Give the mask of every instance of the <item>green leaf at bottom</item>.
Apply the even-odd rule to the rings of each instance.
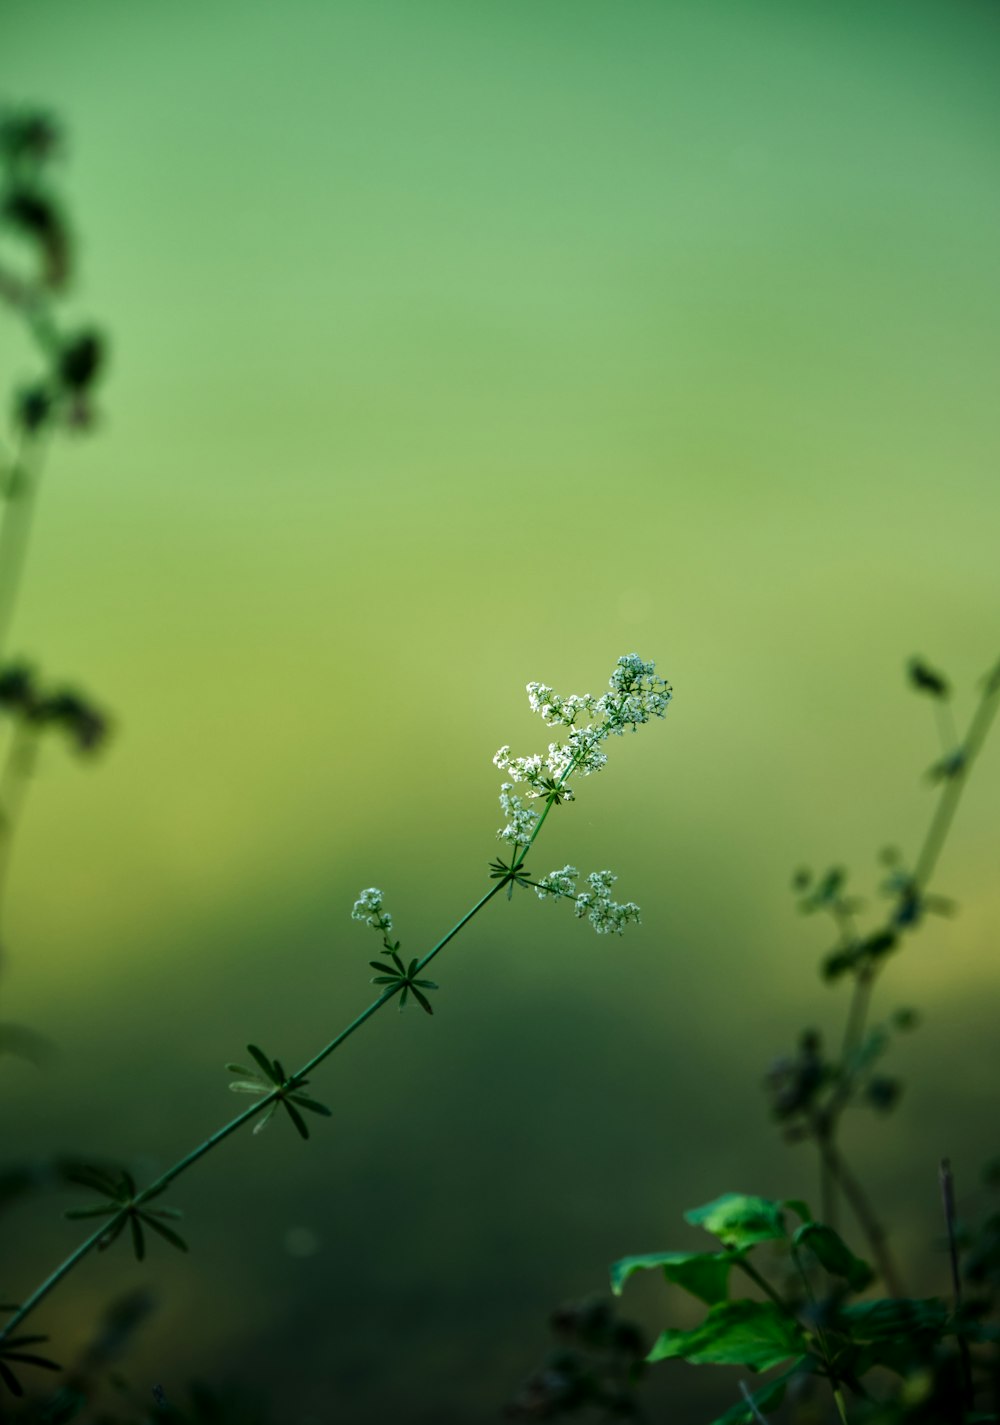
[[[614,1294],[619,1295],[629,1277],[638,1270],[661,1268],[668,1280],[711,1306],[727,1298],[729,1273],[738,1256],[732,1252],[714,1252],[698,1253],[666,1252],[628,1257],[613,1264],[611,1268],[611,1281]]]
[[[669,1330],[662,1333],[646,1359],[651,1362],[671,1358],[683,1358],[691,1364],[721,1364],[742,1365],[753,1370],[765,1370],[806,1352],[807,1342],[795,1319],[771,1301],[738,1300],[715,1305],[701,1324],[691,1330]]]

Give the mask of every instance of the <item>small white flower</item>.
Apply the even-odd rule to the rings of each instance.
[[[392,926],[392,916],[383,910],[383,892],[376,887],[362,890],[352,909],[351,918],[365,923],[379,931],[387,932]]]
[[[607,756],[599,750],[601,743],[607,735],[603,728],[589,726],[583,729],[575,729],[570,733],[568,741],[576,765],[575,769],[585,776],[598,771],[607,763]]]
[[[498,830],[498,838],[515,844],[526,845],[530,840],[538,819],[538,813],[532,809],[524,806],[519,796],[513,793],[513,783],[502,784],[499,800],[502,810],[507,818],[507,824]]]
[[[549,895],[557,897],[576,898],[576,884],[579,874],[577,868],[567,865],[560,870],[554,870],[544,877],[535,887],[537,896],[543,900]]]
[[[620,657],[609,681],[613,695],[604,694],[601,700],[607,717],[609,731],[621,736],[625,726],[631,726],[633,731],[653,717],[663,718],[672,696],[672,692],[667,682],[655,674],[655,663],[643,661],[637,653]]]
[[[610,870],[590,873],[587,879],[594,894],[599,897],[608,897],[617,878]]]
[[[544,720],[549,726],[564,725],[572,727],[581,715],[592,716],[596,703],[594,697],[589,694],[560,697],[552,688],[540,683],[534,682],[527,685],[529,704],[532,710],[540,713]]]

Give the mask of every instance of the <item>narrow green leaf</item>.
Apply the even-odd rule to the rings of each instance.
[[[303,1094],[297,1093],[291,1099],[297,1106],[327,1117],[332,1117],[332,1110],[324,1104],[318,1102]]]
[[[98,1250],[103,1252],[109,1249],[123,1232],[125,1226],[126,1218],[123,1214],[114,1224],[109,1226],[108,1230],[100,1240],[98,1244]]]
[[[130,1200],[136,1196],[137,1186],[134,1178],[128,1171],[123,1169],[121,1172],[121,1180],[119,1190],[121,1197],[121,1201]]]
[[[254,1135],[261,1133],[271,1120],[277,1109],[279,1100],[275,1098],[265,1111],[263,1115],[255,1125],[252,1131]]]
[[[672,1282],[710,1306],[727,1299],[729,1272],[739,1256],[732,1252],[717,1252],[695,1253],[668,1252],[628,1257],[613,1264],[611,1268],[611,1281],[613,1293],[620,1295],[629,1277],[639,1270],[661,1269],[667,1281]]]
[[[931,668],[920,657],[914,656],[909,661],[907,670],[911,684],[916,690],[925,692],[935,697],[946,699],[949,694],[948,682],[944,676]]]
[[[67,1183],[88,1188],[110,1197],[116,1197],[118,1189],[116,1180],[108,1171],[82,1164],[71,1166],[64,1174],[64,1179]]]
[[[863,1291],[874,1279],[874,1272],[868,1264],[853,1254],[836,1231],[825,1225],[814,1222],[807,1222],[794,1233],[793,1242],[794,1247],[807,1246],[826,1271],[847,1281],[852,1290],[858,1292]]]
[[[149,1214],[143,1214],[142,1218],[146,1226],[150,1228],[178,1250],[185,1252],[189,1250],[187,1243],[172,1229],[166,1226],[163,1222],[156,1220]]]
[[[19,1364],[26,1364],[49,1370],[57,1371],[61,1369],[59,1365],[47,1358],[28,1353],[10,1351],[6,1359],[15,1361]]]
[[[399,973],[392,967],[381,962],[371,961],[369,963],[370,967],[394,980],[399,978]]]
[[[416,979],[412,981],[413,985],[423,988],[436,990],[439,989],[439,985],[435,982],[425,979]]]
[[[883,930],[874,933],[861,941],[857,948],[857,953],[875,959],[879,959],[892,951],[898,943],[898,937],[892,930]]]
[[[273,1083],[277,1083],[276,1073],[275,1069],[271,1062],[259,1047],[251,1044],[246,1046],[248,1051],[263,1072],[267,1080]]]
[[[228,1071],[232,1073],[237,1074],[247,1079],[255,1079],[257,1076],[254,1070],[245,1066],[234,1063],[227,1063],[225,1066]]]
[[[380,976],[372,977],[370,983],[375,984],[392,984],[397,985],[401,983],[398,976],[386,974]]]
[[[289,1099],[285,1098],[281,1100],[284,1107],[292,1121],[297,1131],[303,1139],[308,1139],[310,1135],[308,1127],[305,1121]]]
[[[785,1238],[786,1234],[781,1203],[756,1196],[731,1193],[724,1195],[710,1203],[684,1213],[685,1220],[694,1225],[700,1226],[731,1247],[743,1249],[762,1241]]]
[[[71,1209],[64,1211],[63,1216],[68,1220],[80,1220],[102,1216],[112,1215],[120,1209],[114,1203],[110,1205],[79,1209]]]
[[[419,990],[413,982],[409,987],[414,998],[420,1005],[428,1015],[433,1015],[433,1009],[429,1001],[420,989]]]
[[[234,1080],[227,1085],[231,1092],[242,1094],[263,1095],[271,1092],[274,1086],[259,1080]]]
[[[804,1335],[793,1317],[770,1301],[741,1300],[715,1304],[702,1324],[690,1330],[670,1330],[663,1332],[647,1357],[650,1362],[672,1358],[683,1358],[691,1364],[739,1364],[753,1370],[766,1370],[805,1353],[807,1345]]]
[[[137,1213],[131,1212],[128,1219],[132,1238],[133,1250],[137,1261],[143,1261],[145,1256],[145,1242],[141,1223]]]
[[[822,977],[829,982],[835,981],[854,967],[856,960],[856,952],[852,950],[841,951],[837,950],[827,955],[822,962],[821,971]]]
[[[1,1358],[0,1360],[0,1376],[10,1393],[17,1397],[23,1396],[23,1390],[17,1378]]]

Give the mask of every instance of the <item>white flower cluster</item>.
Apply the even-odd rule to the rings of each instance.
[[[493,758],[494,764],[509,775],[514,783],[527,782],[529,790],[525,793],[529,800],[547,795],[552,789],[552,782],[557,781],[571,759],[571,754],[564,757],[562,748],[557,744],[550,744],[549,755],[544,761],[538,754],[520,758],[511,757],[509,744],[501,747]],[[561,794],[561,800],[573,800],[573,791],[567,787]]]
[[[509,797],[514,783],[527,782],[526,798],[530,799],[553,795],[554,784],[558,784],[559,800],[572,800],[572,791],[561,784],[571,771],[587,775],[600,770],[608,759],[601,746],[611,734],[620,736],[628,725],[634,731],[653,717],[663,718],[672,695],[669,685],[655,674],[655,665],[633,653],[619,658],[609,681],[610,691],[598,697],[588,694],[563,697],[546,685],[533,681],[526,686],[530,705],[550,727],[563,726],[571,729],[565,741],[550,742],[546,756],[512,757],[509,745],[502,746],[494,757],[494,763],[512,779],[502,789],[500,800],[509,822],[497,833],[502,840],[524,844],[523,830],[532,831],[534,813],[526,812],[518,797]],[[512,809],[515,805],[521,821],[516,825]],[[584,716],[590,720],[583,727],[576,724]]]
[[[548,895],[573,899],[577,918],[587,915],[597,934],[613,933],[622,934],[627,923],[640,923],[640,907],[633,902],[617,903],[612,899],[611,890],[617,877],[608,870],[591,873],[587,879],[589,890],[578,893],[576,887],[579,872],[575,867],[568,865],[560,870],[552,871],[535,886],[536,893],[543,901]]]
[[[392,916],[383,909],[383,892],[376,887],[362,890],[352,909],[351,918],[365,923],[377,930],[386,933],[392,928]]]
[[[547,725],[552,726],[561,725],[574,726],[577,718],[582,713],[586,713],[588,717],[593,717],[597,708],[598,700],[592,695],[571,695],[565,699],[561,697],[551,688],[538,682],[528,682],[527,689],[531,710],[540,713]]]
[[[502,785],[499,799],[502,810],[507,819],[506,825],[498,831],[498,837],[513,844],[527,845],[531,838],[538,819],[538,813],[530,807],[525,807],[520,797],[514,793],[514,784],[506,781]]]
[[[557,897],[576,897],[576,884],[579,874],[577,868],[567,865],[560,870],[554,870],[544,877],[535,887],[539,899],[544,900],[549,895]]]
[[[655,662],[644,662],[637,653],[619,657],[609,682],[610,692],[596,698],[592,695],[574,695],[564,698],[545,685],[535,682],[527,684],[529,703],[533,711],[538,711],[548,726],[562,725],[574,727],[582,713],[597,724],[592,729],[601,740],[612,732],[620,733],[625,725],[636,727],[649,721],[652,716],[663,718],[672,695],[669,685],[655,674]]]
[[[610,696],[610,731],[621,736],[624,726],[630,725],[634,731],[653,717],[664,718],[673,693],[667,681],[655,675],[655,664],[651,661],[646,663],[635,653],[620,657],[609,681],[612,692]],[[605,694],[601,702],[607,702],[609,695]]]
[[[607,757],[600,749],[600,745],[608,733],[601,728],[588,725],[581,729],[574,728],[570,733],[566,743],[550,743],[547,760],[547,764],[556,780],[568,773],[569,769],[578,770],[585,775],[598,771],[607,763]]]
[[[576,896],[575,912],[578,917],[588,916],[597,933],[623,933],[624,927],[629,922],[640,923],[640,907],[632,902],[617,904],[611,897],[611,889],[617,877],[609,871],[593,872],[588,877],[589,891]]]

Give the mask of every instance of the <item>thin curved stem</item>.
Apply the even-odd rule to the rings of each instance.
[[[0,913],[1,915],[14,839],[21,819],[25,796],[37,760],[39,733],[37,727],[19,721],[14,731],[0,777]]]
[[[247,1109],[222,1126],[135,1195],[76,1248],[30,1295],[0,1330],[0,1342],[9,1337],[67,1276],[95,1248],[138,1207],[156,1196],[249,1121],[275,1103],[295,1081],[303,1079],[328,1058],[396,995],[401,986],[395,985],[388,988],[349,1024],[283,1084],[261,1097]],[[418,962],[417,971],[424,969],[462,930],[508,882],[508,878],[497,881]],[[584,753],[582,749],[575,753],[546,800],[546,805],[524,847],[525,854],[536,840],[560,789],[579,765]],[[618,712],[619,718],[626,702],[624,696]]]
[[[8,1337],[48,1296],[63,1279],[117,1226],[123,1223],[131,1210],[154,1197],[254,1117],[274,1103],[281,1095],[283,1089],[277,1088],[217,1130],[135,1195],[133,1201],[109,1218],[62,1262],[21,1305],[0,1331],[0,1342]],[[397,994],[397,985],[384,992],[292,1076],[292,1081],[304,1078],[327,1059],[350,1037]],[[418,962],[418,971],[423,969],[439,954],[507,883],[499,879]],[[555,799],[551,794],[524,850],[528,850],[537,837]],[[561,787],[579,763],[575,756],[557,783]]]
[[[887,1234],[860,1183],[846,1164],[842,1155],[831,1137],[818,1139],[822,1161],[826,1171],[843,1193],[869,1244],[879,1272],[890,1294],[897,1298],[905,1295],[892,1255],[887,1245]]]
[[[987,679],[983,695],[974,713],[965,739],[960,748],[961,762],[944,787],[923,846],[917,860],[913,878],[917,891],[924,890],[936,866],[960,800],[970,769],[988,734],[1000,703],[1000,665]]]
[[[861,1046],[879,964],[873,961],[862,965],[856,975],[841,1049],[839,1082],[823,1113],[822,1122],[814,1123],[814,1133],[820,1152],[820,1173],[824,1218],[828,1225],[835,1226],[838,1187],[843,1190],[872,1247],[885,1282],[899,1295],[892,1283],[899,1283],[885,1241],[886,1235],[858,1181],[845,1166],[835,1144],[839,1120],[850,1100],[855,1080],[849,1068],[851,1059]],[[969,772],[989,732],[1000,704],[1000,663],[985,679],[983,692],[959,749],[960,761],[942,789],[911,877],[911,893],[919,904],[939,860],[956,813]],[[891,915],[882,928],[896,933],[899,926]],[[954,729],[949,715],[947,727],[942,726],[942,736]],[[851,927],[838,920],[845,936]]]
[[[788,1304],[777,1291],[757,1269],[751,1262],[744,1257],[735,1258],[735,1264],[784,1312],[791,1314]]]
[[[22,582],[41,472],[40,445],[25,442],[9,471],[2,515],[0,519],[0,661],[4,656]]]
[[[9,1336],[45,1299],[58,1284],[117,1226],[125,1221],[133,1206],[139,1206],[156,1196],[244,1125],[281,1097],[282,1089],[276,1088],[217,1130],[135,1195],[132,1203],[111,1216],[56,1268],[24,1302],[0,1331],[0,1341]],[[291,1081],[303,1079],[330,1056],[353,1034],[397,994],[397,986],[382,994],[292,1076]],[[423,969],[503,887],[504,882],[498,882],[450,929],[420,961],[418,968]]]

